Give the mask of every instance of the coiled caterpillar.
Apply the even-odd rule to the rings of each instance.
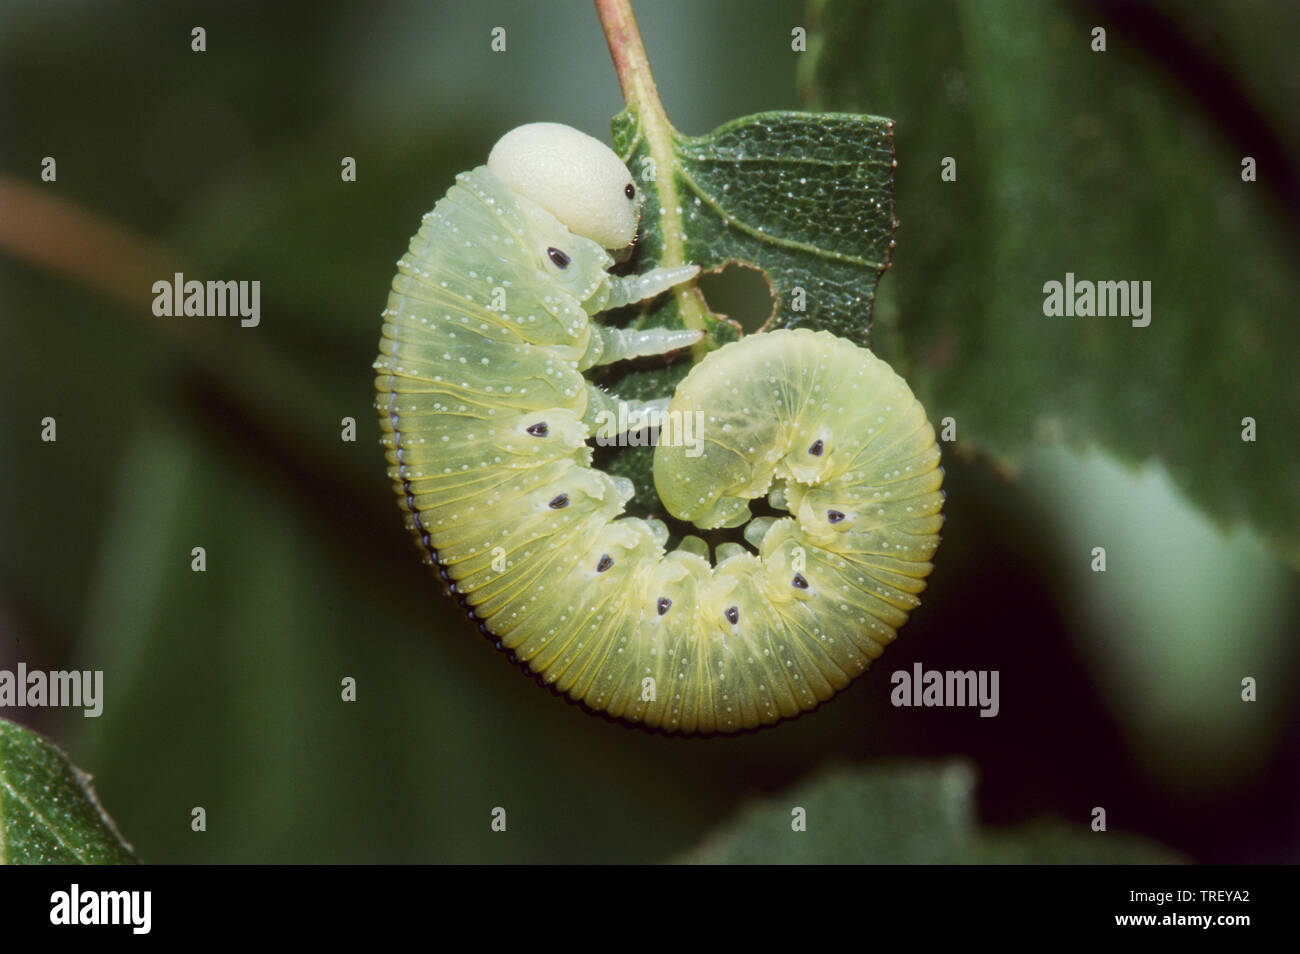
[[[682,733],[732,732],[765,725],[816,707],[869,666],[918,604],[942,523],[942,475],[933,429],[905,383],[870,352],[825,332],[780,331],[751,335],[711,353],[690,371],[670,400],[633,403],[633,411],[702,416],[702,438],[693,449],[661,440],[654,453],[654,483],[667,511],[702,528],[740,527],[756,554],[737,543],[720,545],[712,566],[705,541],[692,536],[666,554],[667,528],[660,521],[620,516],[634,491],[630,481],[592,468],[588,442],[599,414],[616,412],[619,400],[583,379],[582,371],[630,357],[665,353],[698,342],[701,332],[662,329],[628,332],[592,321],[602,311],[657,295],[697,275],[697,266],[660,268],[626,278],[609,274],[611,255],[634,240],[641,201],[622,162],[607,146],[567,126],[534,123],[509,132],[493,149],[487,164],[463,174],[425,219],[400,262],[385,311],[375,387],[389,471],[409,528],[480,630],[553,689],[610,716]],[[749,500],[763,496],[792,517],[750,519]]]

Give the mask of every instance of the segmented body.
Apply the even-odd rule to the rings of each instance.
[[[427,217],[400,264],[386,310],[376,384],[389,470],[410,530],[480,628],[547,684],[598,711],[673,732],[730,732],[772,723],[818,706],[871,664],[917,604],[942,525],[939,455],[926,414],[900,378],[870,352],[824,332],[784,331],[752,335],[710,354],[678,385],[669,414],[702,412],[701,448],[660,442],[655,457],[656,488],[669,511],[702,527],[739,526],[749,518],[748,500],[765,494],[792,517],[750,521],[744,535],[757,554],[737,544],[720,546],[715,567],[697,538],[666,554],[667,529],[659,522],[621,516],[633,486],[590,466],[593,403],[606,400],[583,379],[582,370],[617,356],[594,316],[619,297],[608,254],[480,167],[463,175]]]

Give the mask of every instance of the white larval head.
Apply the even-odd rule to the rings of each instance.
[[[635,239],[642,197],[624,163],[607,145],[577,129],[558,123],[530,123],[511,130],[495,144],[486,163],[490,172],[513,189],[555,215],[571,232],[589,238],[607,249],[622,249]]]

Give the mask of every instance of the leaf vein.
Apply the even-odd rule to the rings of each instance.
[[[5,778],[0,778],[0,786],[6,790],[38,821],[52,834],[59,844],[71,853],[83,864],[89,864],[88,860],[78,849],[64,841],[56,828]]]
[[[834,251],[794,239],[787,238],[760,231],[725,210],[715,198],[704,190],[679,162],[677,170],[687,186],[729,225],[757,240],[788,249],[800,251],[819,257],[875,270],[883,268],[882,264],[862,257]]]

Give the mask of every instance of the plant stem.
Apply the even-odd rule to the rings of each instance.
[[[642,39],[629,0],[595,0],[596,9],[604,31],[625,101],[644,135],[655,170],[655,182],[663,241],[662,255],[657,265],[668,266],[685,264],[685,236],[675,174],[674,145],[678,135],[668,119],[657,90]],[[696,281],[676,287],[674,293],[683,327],[706,331],[710,312]],[[697,361],[710,349],[706,340],[692,347]]]
[[[627,104],[638,112],[642,121],[671,129],[654,81],[645,49],[629,0],[595,0],[596,9],[604,31],[624,98]]]

